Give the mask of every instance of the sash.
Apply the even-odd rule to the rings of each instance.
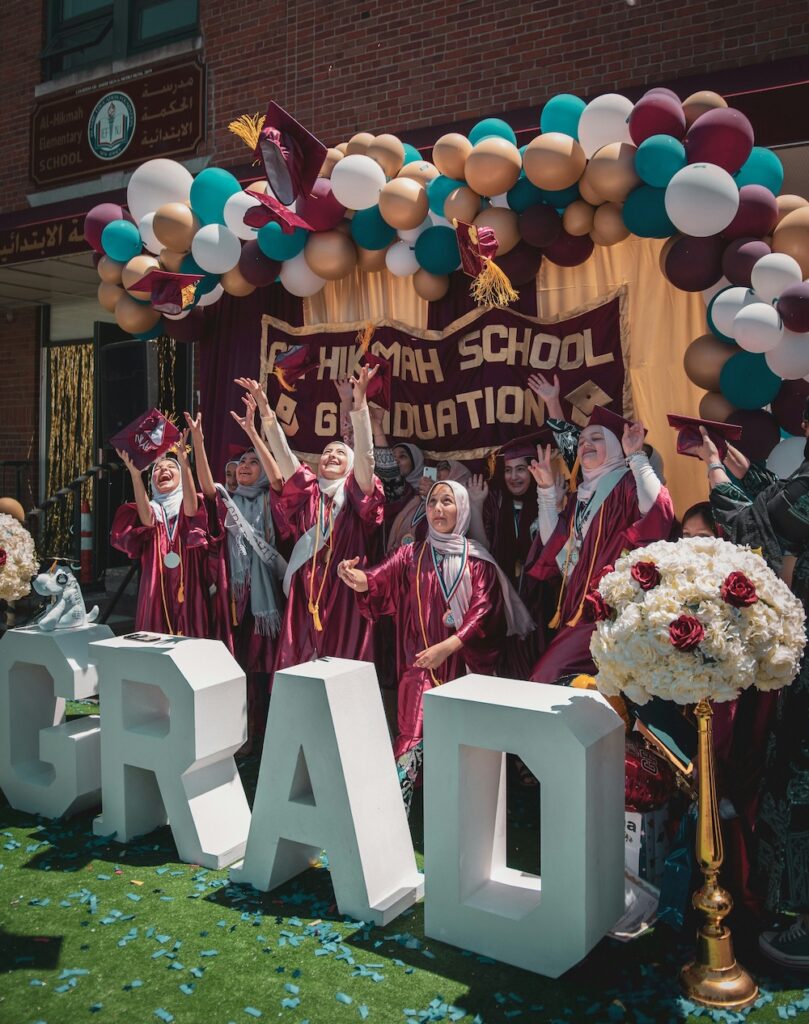
[[[576,523],[577,508],[573,508],[574,527],[570,532],[568,539],[556,556],[556,561],[560,571],[564,573],[565,563],[569,564],[572,572],[577,560],[577,551],[581,545],[589,525],[601,508],[604,502],[618,483],[629,471],[627,467],[621,467],[607,474],[600,480],[592,497]],[[574,550],[570,554],[570,559],[568,553],[571,544]]]

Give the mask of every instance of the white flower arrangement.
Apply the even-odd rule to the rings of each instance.
[[[29,594],[31,590],[31,580],[39,571],[39,563],[37,558],[33,539],[27,529],[11,515],[0,513],[0,598],[11,602]]]
[[[754,551],[716,538],[688,538],[675,543],[660,541],[621,556],[610,573],[602,575],[589,599],[598,621],[590,648],[598,669],[597,686],[605,695],[623,694],[640,705],[655,697],[690,705],[706,697],[719,702],[732,699],[751,686],[767,692],[789,684],[798,672],[806,640],[804,606]]]

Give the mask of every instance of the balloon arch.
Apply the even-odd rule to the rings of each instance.
[[[259,227],[249,226],[269,183],[259,179],[245,189],[229,171],[211,166],[194,177],[178,162],[156,158],[136,168],[128,185],[127,208],[103,203],[86,215],[85,236],[98,255],[99,301],[125,331],[144,339],[164,334],[183,340],[196,337],[204,308],[226,293],[239,297],[279,280],[291,295],[306,297],[357,269],[411,278],[416,294],[431,302],[443,297],[460,259],[453,219],[493,229],[499,245],[495,261],[517,286],[534,279],[542,256],[563,268],[586,262],[596,246],[611,246],[632,235],[665,240],[660,255],[660,271],[675,288],[704,294],[708,331],[689,345],[683,365],[690,380],[707,391],[700,404],[701,416],[722,421],[740,410],[773,410],[746,415],[762,417],[783,435],[800,433],[800,412],[809,384],[809,201],[796,195],[780,195],[784,170],[773,151],[755,146],[751,123],[715,92],[699,92],[682,101],[669,89],[654,88],[635,103],[616,93],[586,102],[570,94],[555,95],[542,109],[539,135],[518,150],[514,130],[505,121],[490,117],[476,124],[467,137],[451,132],[434,143],[431,163],[394,136],[362,132],[328,151],[311,191],[286,208],[309,227],[292,226],[275,217]],[[188,276],[195,286],[169,304],[142,280],[154,269]],[[229,127],[254,146],[263,122],[244,116]]]

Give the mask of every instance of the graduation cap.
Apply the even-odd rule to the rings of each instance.
[[[264,121],[259,132],[255,155],[263,164],[270,187],[275,196],[283,206],[287,206],[300,196],[308,196],[326,157],[327,147],[275,102],[270,102]]]
[[[160,312],[175,315],[184,311],[194,304],[197,288],[204,275],[178,273],[160,270],[151,270],[142,278],[131,286],[132,290],[149,292],[152,307]]]
[[[175,449],[181,440],[181,434],[177,427],[158,409],[154,408],[142,414],[115,435],[109,439],[109,444],[119,450],[127,452],[136,468],[142,471],[166,453]]]
[[[530,463],[537,458],[537,448],[539,444],[546,445],[552,442],[553,434],[549,427],[545,427],[540,430],[518,437],[509,440],[497,448],[492,449],[487,456],[487,467],[490,479],[494,476],[498,465],[498,459],[502,459],[504,463],[510,460],[520,458],[524,459]]]
[[[308,344],[301,343],[288,346],[286,351],[278,354],[275,358],[271,373],[277,378],[281,387],[287,391],[295,391],[295,381],[303,378],[308,371],[319,367],[319,360],[314,357]]]
[[[590,379],[563,397],[572,405],[571,418],[574,423],[582,427],[586,425],[591,414],[597,406],[604,406],[612,401],[612,397],[608,394],[597,384]]]
[[[676,453],[694,457],[700,457],[693,449],[701,446],[703,442],[700,427],[704,427],[710,438],[716,446],[720,460],[724,460],[727,454],[728,442],[738,441],[742,434],[742,427],[736,424],[713,421],[673,414],[667,414],[668,424],[678,431]]]
[[[593,410],[588,421],[587,426],[600,426],[612,432],[620,441],[623,436],[623,432],[625,427],[633,425],[632,421],[602,406],[596,406]],[[648,434],[648,430],[644,429],[644,437]]]
[[[258,229],[273,221],[280,224],[282,231],[286,234],[292,234],[296,228],[302,228],[310,231],[314,230],[311,224],[297,214],[286,207],[274,196],[268,193],[257,193],[251,193],[261,205],[248,207],[244,215],[243,221],[245,225]]]
[[[478,226],[453,219],[461,260],[461,265],[463,272],[474,279],[470,292],[478,305],[486,305],[504,308],[519,297],[505,273],[493,262],[498,250],[498,240],[493,229],[486,226]]]

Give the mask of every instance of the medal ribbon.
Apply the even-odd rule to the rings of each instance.
[[[436,560],[436,553],[435,548],[431,545],[431,552],[433,563],[442,593],[448,606],[459,586],[468,563],[468,540],[464,537],[463,546],[464,544],[462,559],[460,568],[455,578],[448,587],[441,568]]]

